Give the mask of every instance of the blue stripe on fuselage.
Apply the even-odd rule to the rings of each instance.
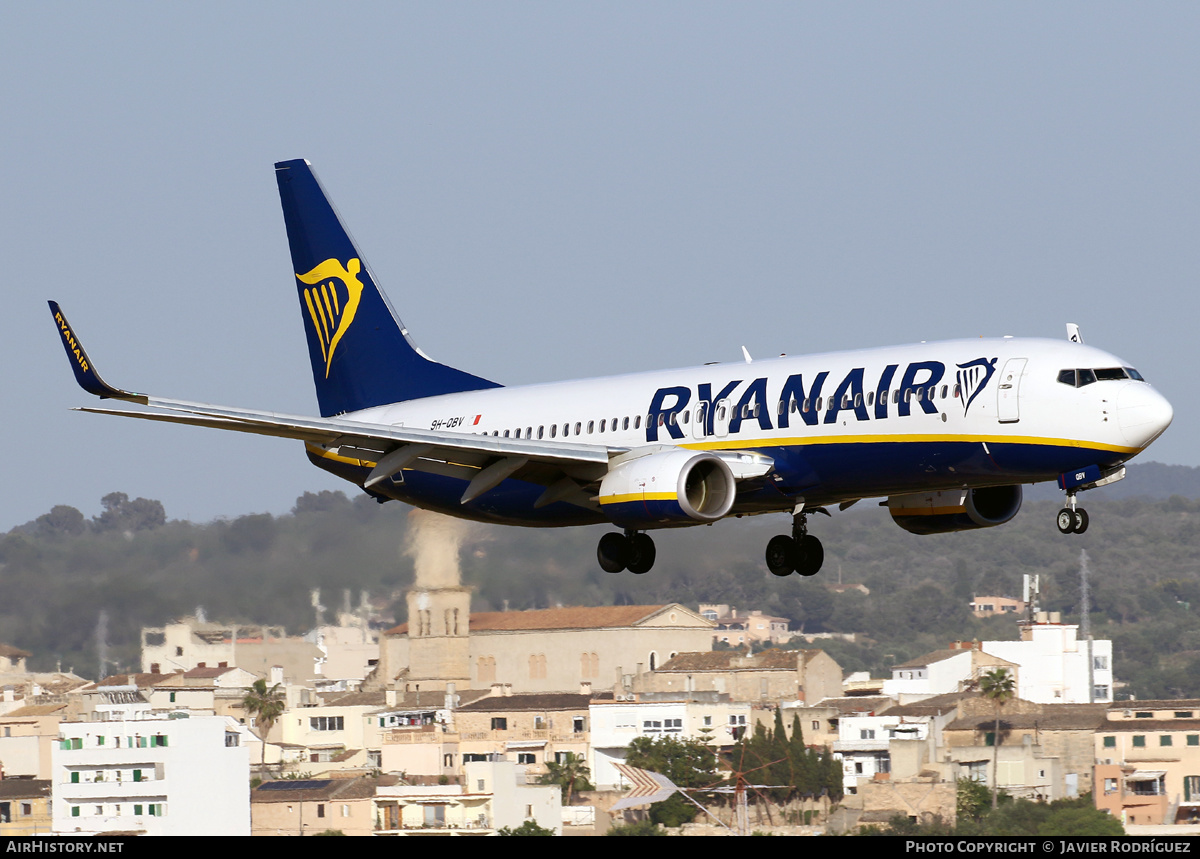
[[[1062,473],[1094,464],[1106,468],[1123,462],[1129,455],[1090,447],[991,440],[985,445],[978,441],[888,441],[804,444],[737,448],[767,455],[776,462],[773,475],[739,487],[739,498],[731,513],[790,509],[797,497],[803,497],[809,506],[834,503],[848,499],[878,497],[960,486],[1009,485],[1053,480]],[[599,512],[559,501],[536,510],[533,506],[546,487],[511,478],[465,505],[459,503],[468,481],[462,479],[407,470],[402,483],[386,487],[382,494],[420,507],[478,521],[537,527],[555,527],[603,523],[611,520]],[[317,466],[361,487],[371,467],[308,451],[309,459]],[[671,525],[703,524],[677,521]]]

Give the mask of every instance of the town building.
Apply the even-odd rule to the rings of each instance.
[[[589,709],[593,699],[590,693],[545,693],[501,694],[489,696],[461,706],[452,714],[459,739],[462,763],[491,760],[506,760],[519,765],[531,780],[547,774],[547,762],[563,763],[569,753],[587,761],[590,746]]]
[[[1018,667],[1015,663],[984,651],[978,643],[955,642],[949,648],[928,653],[892,667],[892,678],[884,681],[882,688],[883,694],[903,703],[917,701],[923,698],[959,692],[972,686],[983,674],[996,669],[1003,669],[1018,675]]]
[[[371,836],[380,825],[375,803],[378,787],[396,783],[396,778],[359,776],[343,778],[293,779],[262,782],[250,793],[251,834],[255,836],[310,836],[334,831],[347,836]]]
[[[520,767],[509,761],[481,761],[464,763],[461,783],[424,785],[402,784],[379,788],[376,796],[379,824],[376,834],[383,836],[430,835],[493,835],[500,828],[518,828],[528,819],[560,836],[563,832],[561,790],[557,785],[527,785]]]
[[[42,779],[0,777],[0,837],[24,837],[36,835],[47,835],[52,833],[51,797],[51,781]]]
[[[97,834],[114,831],[134,831],[152,835],[249,835],[249,731],[230,717],[210,716],[170,719],[139,718],[138,705],[130,704],[123,720],[61,723],[59,744],[52,754],[54,832],[61,834]]]
[[[381,686],[407,692],[443,690],[451,683],[459,690],[487,689],[496,683],[510,686],[515,693],[574,692],[584,683],[609,686],[621,678],[655,670],[680,652],[709,650],[714,624],[681,605],[578,607],[525,611],[472,613],[466,618],[466,590],[461,588],[416,589],[409,594],[409,621],[386,632],[378,679]]]
[[[1165,824],[1200,823],[1200,699],[1120,701],[1110,705],[1105,718],[1094,733],[1095,777],[1094,799],[1097,808],[1105,810],[1129,824]]]
[[[59,725],[63,719],[67,708],[67,703],[31,704],[12,711],[0,717],[0,776],[7,778],[29,778],[47,780],[51,778],[52,769],[51,762],[53,750],[58,741]]]
[[[1045,704],[1017,699],[1004,704],[1000,712],[999,785],[1013,795],[1046,800],[1077,796],[1092,790],[1094,760],[1093,735],[1104,720],[1105,704]],[[946,757],[962,766],[964,776],[990,784],[996,719],[995,705],[976,695],[963,698],[958,717],[944,730]]]
[[[790,621],[786,618],[767,615],[760,610],[741,611],[727,604],[700,604],[698,608],[701,616],[716,623],[716,628],[713,633],[713,641],[722,643],[735,648],[745,648],[755,644],[773,643],[780,644],[787,642],[791,636],[789,629]]]
[[[591,734],[591,757],[588,763],[592,773],[592,782],[599,789],[609,789],[622,784],[622,778],[613,765],[625,761],[629,745],[641,736],[651,739],[670,737],[680,740],[698,740],[716,748],[732,746],[753,724],[752,705],[742,702],[731,702],[727,696],[714,693],[689,695],[685,700],[668,694],[651,695],[630,696],[629,700],[593,701],[589,706]]]
[[[1062,624],[1058,613],[1038,612],[1033,621],[1019,622],[1020,641],[985,641],[980,645],[984,652],[1017,665],[1018,696],[1029,701],[1050,704],[1078,704],[1111,702],[1113,698],[1113,659],[1112,642],[1107,640],[1078,640],[1078,624]]]
[[[1003,596],[975,596],[970,605],[971,611],[978,618],[988,617],[999,614],[1023,615],[1028,609],[1028,605],[1024,600]]]
[[[788,650],[771,648],[752,655],[736,650],[679,653],[657,669],[637,675],[632,686],[635,692],[667,692],[685,696],[690,692],[711,691],[728,695],[731,700],[757,703],[772,706],[782,701],[793,702],[817,701],[842,695],[842,670],[836,662],[822,650]]]

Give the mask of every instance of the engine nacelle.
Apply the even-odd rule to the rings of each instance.
[[[713,453],[670,448],[640,455],[636,451],[617,459],[601,482],[599,500],[606,515],[615,523],[624,527],[642,528],[679,522],[706,523],[723,518],[732,507],[736,493],[736,483],[729,465]]]
[[[1009,522],[1021,508],[1022,490],[1020,485],[973,489],[942,490],[888,497],[887,505],[894,521],[904,530],[917,534],[934,534],[991,527]]]

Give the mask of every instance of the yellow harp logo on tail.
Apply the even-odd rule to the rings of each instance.
[[[358,258],[351,258],[345,267],[336,259],[331,258],[324,261],[305,274],[296,274],[297,279],[310,286],[302,289],[303,299],[312,320],[326,366],[326,379],[328,377],[334,353],[341,339],[352,323],[358,308],[364,286],[358,278],[362,265]]]

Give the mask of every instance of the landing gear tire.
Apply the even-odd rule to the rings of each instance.
[[[629,541],[623,534],[615,533],[607,533],[600,539],[597,549],[597,556],[599,564],[604,571],[611,573],[621,573],[629,564],[631,554]]]
[[[785,535],[778,535],[768,542],[765,555],[768,569],[774,576],[785,577],[795,572],[796,543],[792,537]]]
[[[774,576],[785,577],[794,572],[806,577],[815,575],[822,567],[824,556],[823,547],[817,537],[806,534],[795,537],[780,535],[769,540],[765,555],[767,567]]]
[[[1077,522],[1074,531],[1077,534],[1082,534],[1088,529],[1089,519],[1087,512],[1082,508],[1077,508],[1075,512]]]
[[[799,575],[807,577],[815,575],[819,572],[823,564],[824,552],[821,542],[815,537],[811,535],[806,535],[797,542],[796,563],[796,571]]]
[[[1058,513],[1056,519],[1056,524],[1060,533],[1067,534],[1075,532],[1077,525],[1077,517],[1075,512],[1068,508],[1063,508]]]
[[[652,568],[656,558],[656,548],[652,539],[644,533],[637,533],[628,538],[628,543],[630,550],[630,555],[627,566],[630,572],[639,575],[646,573]]]

